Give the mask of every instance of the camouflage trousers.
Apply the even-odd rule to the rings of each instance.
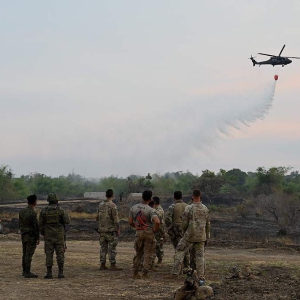
[[[155,238],[156,242],[154,254],[153,252],[152,257],[152,266],[153,266],[155,262],[155,259],[157,256],[158,260],[162,260],[162,259],[164,256],[164,251],[163,247],[164,243],[163,236],[160,232],[156,232],[158,233],[155,233]]]
[[[168,233],[170,237],[170,239],[173,245],[175,250],[176,250],[177,246],[182,238],[184,234],[183,230],[181,226],[174,226]],[[184,268],[188,268],[190,265],[190,258],[189,251],[187,251],[184,256],[183,262],[183,266]]]
[[[111,264],[116,264],[116,249],[118,242],[118,238],[116,237],[116,233],[112,232],[107,232],[105,233],[100,233],[99,241],[100,245],[100,264],[106,264],[106,259],[107,253],[110,263]]]
[[[46,266],[49,267],[53,266],[53,260],[54,250],[56,254],[57,265],[62,266],[64,263],[64,255],[65,251],[64,240],[58,240],[54,242],[54,241],[49,240],[45,239],[44,249],[46,256]]]
[[[176,251],[174,257],[174,262],[172,274],[179,274],[181,269],[182,264],[185,254],[192,250],[194,255],[194,261],[196,269],[198,276],[204,276],[205,268],[204,250],[204,246],[205,242],[192,242],[186,241],[183,237],[178,244],[176,248]]]
[[[36,243],[37,243],[37,239],[35,237],[31,237],[30,234],[23,234],[22,237],[22,263],[23,271],[25,267],[29,267],[31,266],[32,258],[34,254],[35,250],[37,246]]]
[[[155,239],[154,233],[150,230],[137,230],[136,232],[136,236],[134,246],[136,253],[133,259],[133,268],[134,272],[138,272],[139,269],[142,262],[143,268],[143,274],[147,274],[152,265],[153,254],[155,253],[156,240]]]

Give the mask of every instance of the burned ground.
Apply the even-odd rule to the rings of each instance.
[[[14,234],[0,235],[0,260],[1,264],[0,273],[1,282],[0,289],[1,299],[69,299],[128,299],[132,300],[149,299],[172,299],[173,291],[182,285],[184,278],[184,274],[177,280],[164,279],[165,275],[169,274],[172,267],[173,251],[171,244],[166,244],[164,264],[159,268],[158,272],[152,273],[151,279],[143,280],[132,280],[131,266],[134,253],[132,242],[120,242],[118,248],[118,265],[124,269],[116,272],[108,271],[99,271],[99,246],[97,241],[69,241],[66,257],[65,279],[44,280],[43,276],[45,272],[43,246],[43,241],[38,247],[33,262],[32,270],[39,275],[39,279],[26,279],[21,276],[21,245],[18,235]],[[300,272],[300,257],[297,250],[285,247],[269,248],[268,247],[247,249],[241,247],[227,246],[215,246],[211,245],[206,249],[207,265],[207,283],[213,287],[216,293],[214,299],[234,299],[238,300],[257,299],[300,299],[300,282],[299,278]],[[255,276],[251,277],[226,279],[234,266],[246,267],[252,271]],[[58,271],[55,265],[54,274]]]

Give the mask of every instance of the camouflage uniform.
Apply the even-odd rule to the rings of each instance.
[[[182,221],[181,217],[185,209],[188,205],[189,204],[187,204],[181,200],[175,200],[175,201],[168,209],[166,213],[165,222],[165,224],[168,228],[169,226],[168,233],[175,250],[184,233],[184,231],[182,227]],[[188,251],[185,255],[183,264],[184,264],[185,269],[189,267],[189,255]]]
[[[28,208],[22,209],[19,213],[19,228],[21,233],[22,243],[23,254],[22,259],[23,275],[28,267],[30,271],[32,258],[34,254],[37,244],[38,239],[39,241],[39,228],[38,224],[37,215],[32,206],[28,205]]]
[[[136,230],[136,236],[134,246],[136,253],[133,259],[133,269],[134,273],[137,273],[142,262],[143,268],[143,274],[147,275],[152,265],[152,259],[155,248],[156,243],[155,236],[153,232],[153,226],[152,219],[157,216],[155,210],[151,208],[148,204],[144,204],[140,203],[142,204],[137,204],[132,207],[130,212],[130,216],[133,220]]]
[[[159,231],[155,233],[156,244],[154,256],[153,254],[153,264],[155,260],[155,256],[157,256],[158,260],[158,262],[161,262],[164,255],[164,251],[163,246],[165,238],[165,232],[164,215],[164,211],[160,204],[159,206],[155,208],[155,211],[160,221],[160,227]]]
[[[105,265],[106,261],[106,257],[108,253],[110,264],[112,265],[116,264],[116,249],[118,242],[117,234],[117,230],[119,230],[119,219],[116,205],[110,200],[105,200],[100,203],[98,209],[98,213],[97,217],[98,223],[98,231],[100,235],[99,239],[100,245],[100,261],[101,265]]]
[[[53,258],[54,250],[56,253],[57,263],[60,271],[62,271],[64,264],[65,242],[65,227],[70,221],[69,217],[65,211],[58,206],[57,202],[52,202],[50,197],[49,205],[41,210],[39,218],[39,224],[41,233],[44,237],[45,242],[44,247],[46,258],[47,274],[51,275],[52,279],[52,272]],[[54,195],[58,199],[54,193],[49,195]]]
[[[173,274],[178,275],[180,271],[181,265],[185,255],[190,249],[194,249],[196,269],[199,276],[204,276],[205,265],[204,254],[204,246],[205,242],[210,238],[210,226],[209,211],[206,206],[199,202],[187,206],[182,216],[183,223],[182,225],[185,232],[183,237],[178,244],[176,250],[174,258]]]

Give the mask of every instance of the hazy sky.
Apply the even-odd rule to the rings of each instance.
[[[74,171],[87,177],[138,174],[172,171],[191,171],[198,174],[205,169],[216,171],[238,167],[245,171],[253,171],[259,166],[292,166],[300,171],[300,60],[295,59],[291,65],[280,67],[265,66],[253,68],[249,57],[259,52],[278,54],[285,43],[284,56],[300,56],[300,1],[196,0],[192,1],[90,0],[6,1],[0,0],[0,37],[1,41],[0,60],[0,165],[9,165],[17,175],[38,172],[54,176]],[[273,75],[279,74],[273,105],[268,114],[268,90],[273,88]],[[257,55],[258,62],[268,58]],[[241,124],[250,122],[249,128]]]

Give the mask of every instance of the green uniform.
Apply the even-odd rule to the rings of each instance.
[[[185,208],[189,205],[181,200],[175,200],[175,201],[168,209],[166,213],[165,222],[165,224],[168,228],[169,226],[168,233],[175,250],[184,233],[184,231],[182,225],[182,219],[181,217],[185,209]],[[185,255],[184,261],[183,263],[185,268],[189,268],[189,254],[188,251]]]
[[[98,213],[97,217],[98,223],[98,230],[100,237],[99,236],[100,248],[100,261],[101,265],[105,265],[107,253],[109,258],[110,264],[116,264],[116,249],[118,242],[117,234],[117,230],[119,230],[119,219],[116,205],[110,200],[105,200],[100,203],[98,209]]]
[[[174,259],[173,274],[178,275],[180,271],[181,265],[185,255],[188,251],[192,249],[195,257],[195,263],[198,276],[204,276],[205,267],[204,252],[204,246],[205,242],[210,238],[210,224],[209,211],[206,206],[199,202],[187,206],[182,216],[182,225],[185,232],[183,237],[177,245],[175,254]]]
[[[147,204],[140,203],[135,205],[131,208],[130,215],[135,225],[136,231],[136,235],[135,242],[134,246],[136,253],[133,259],[133,271],[137,273],[142,262],[143,268],[143,274],[147,274],[152,265],[152,259],[156,244],[155,236],[153,232],[153,226],[152,219],[157,217],[156,211]]]
[[[64,259],[65,245],[64,241],[65,231],[65,225],[69,224],[70,220],[69,217],[62,208],[61,208],[56,204],[49,204],[47,207],[43,208],[40,214],[39,221],[40,230],[42,235],[44,236],[45,244],[44,248],[46,256],[46,267],[52,267],[53,263],[53,258],[54,250],[56,253],[58,266],[64,266]]]
[[[19,213],[19,228],[21,233],[22,245],[23,252],[22,259],[23,273],[26,267],[30,267],[31,265],[32,258],[34,254],[37,244],[38,239],[39,241],[39,228],[38,224],[37,215],[32,206],[28,205],[28,208],[22,209]]]

